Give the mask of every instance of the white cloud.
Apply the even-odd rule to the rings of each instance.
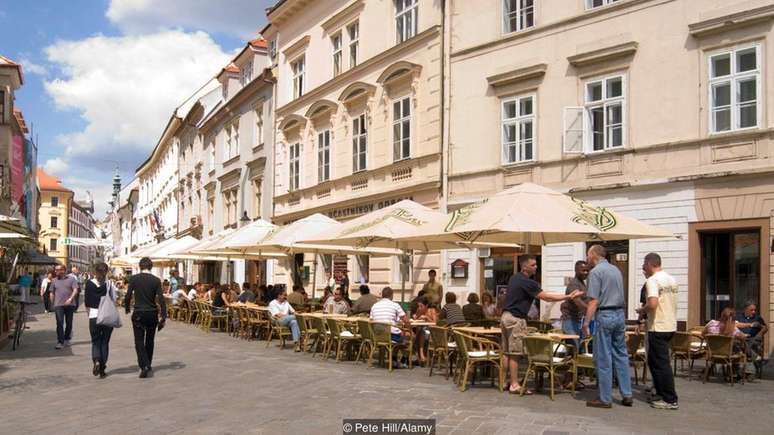
[[[26,58],[22,58],[18,61],[22,66],[23,72],[44,77],[48,76],[48,69],[44,66],[36,63]]]
[[[61,158],[57,157],[52,159],[47,160],[43,165],[44,169],[48,174],[60,177],[66,174],[69,168],[69,163]]]
[[[167,0],[162,1],[144,0],[111,0],[106,15],[108,19],[126,33],[132,34],[153,32],[174,27],[207,31],[209,33],[217,32],[246,39],[254,38],[266,22],[264,10],[275,2],[271,0]]]
[[[53,172],[67,172],[67,168],[77,168],[81,177],[87,177],[91,180],[100,179],[100,183],[88,185],[98,207],[110,200],[110,179],[117,162],[124,173],[132,173],[136,165],[143,161],[153,148],[175,108],[211,78],[227,63],[231,56],[220,48],[208,34],[201,32],[187,33],[177,29],[153,34],[113,37],[98,35],[76,41],[60,41],[45,49],[48,61],[59,73],[44,82],[46,91],[58,109],[78,111],[85,124],[83,130],[59,134],[55,140],[64,150],[62,157],[46,162]]]

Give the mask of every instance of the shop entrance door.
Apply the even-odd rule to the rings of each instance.
[[[594,245],[600,244],[606,249],[608,262],[618,268],[622,274],[623,280],[625,312],[628,313],[628,304],[629,300],[628,296],[629,280],[628,274],[629,258],[629,243],[627,239],[622,241],[615,241],[593,242],[587,244],[587,249]]]
[[[746,300],[753,300],[760,307],[760,230],[746,230],[715,232],[699,232],[701,255],[701,277],[702,325],[712,319],[718,319],[722,310],[728,306],[740,309]]]

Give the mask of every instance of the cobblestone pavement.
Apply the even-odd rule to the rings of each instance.
[[[426,369],[388,371],[350,362],[323,361],[259,342],[238,340],[221,333],[208,333],[174,321],[157,336],[154,378],[139,380],[130,326],[114,331],[106,380],[91,376],[90,349],[87,321],[82,309],[77,315],[72,348],[56,351],[53,314],[36,314],[25,333],[22,349],[13,353],[8,345],[0,351],[0,385],[1,433],[157,434],[164,433],[195,434],[225,433],[292,434],[341,434],[342,418],[435,418],[439,433],[470,434],[555,434],[578,433],[605,434],[635,433],[670,434],[709,433],[770,433],[774,423],[772,403],[774,381],[768,380],[730,387],[716,381],[705,384],[679,377],[680,411],[656,411],[644,403],[644,395],[638,388],[633,409],[617,405],[611,410],[588,409],[583,401],[595,394],[591,391],[580,392],[576,398],[562,392],[553,403],[546,395],[519,397],[498,392],[486,382],[461,394],[444,376],[429,377]]]

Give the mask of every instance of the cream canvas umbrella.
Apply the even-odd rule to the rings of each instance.
[[[671,232],[649,225],[602,207],[597,207],[587,202],[532,183],[525,183],[499,193],[487,199],[451,213],[442,221],[435,221],[415,227],[413,233],[400,239],[408,243],[423,241],[430,243],[443,241],[447,242],[460,241],[481,243],[498,242],[532,245],[544,245],[553,243],[674,237]]]
[[[165,259],[172,260],[177,259],[175,253],[187,250],[196,245],[201,241],[191,236],[185,236],[178,239],[171,239],[171,242],[162,246],[156,248],[149,256],[152,259]]]
[[[201,252],[227,253],[234,250],[230,247],[237,246],[249,246],[257,244],[267,236],[270,232],[279,227],[262,219],[258,219],[234,231],[202,249]]]

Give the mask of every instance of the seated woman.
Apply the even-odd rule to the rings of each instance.
[[[462,310],[465,320],[469,322],[477,322],[485,319],[485,315],[481,305],[479,303],[479,296],[475,293],[470,293],[467,298],[468,304],[462,307]]]
[[[225,285],[220,286],[214,286],[213,289],[212,299],[211,303],[216,310],[222,310],[228,305],[230,305],[229,294],[229,288]]]
[[[710,320],[705,326],[702,335],[719,335],[732,336],[738,339],[734,341],[734,352],[744,353],[746,349],[745,342],[747,335],[738,329],[736,323],[736,314],[734,308],[730,307],[726,307],[721,312],[719,320]],[[754,368],[749,360],[744,370],[748,374],[754,373]],[[741,370],[735,370],[736,373],[741,373]]]
[[[446,303],[441,311],[440,316],[441,319],[445,319],[447,325],[454,325],[460,323],[465,323],[466,320],[461,307],[456,302],[456,294],[452,292],[447,292],[445,296],[445,301]]]
[[[492,295],[489,291],[484,291],[481,298],[482,308],[484,315],[488,319],[490,319],[498,317],[498,310],[496,305],[494,301],[494,297]]]
[[[412,318],[414,320],[430,322],[434,324],[437,323],[439,316],[439,310],[433,305],[429,301],[427,297],[424,295],[417,300],[417,309]],[[420,327],[415,329],[416,331],[417,344],[419,351],[419,360],[420,364],[424,364],[426,362],[426,358],[424,346],[427,336],[429,336],[429,329],[425,327]]]
[[[162,291],[164,295],[166,295],[170,294],[171,286],[170,288],[170,283],[169,281],[165,279],[162,283]]]

